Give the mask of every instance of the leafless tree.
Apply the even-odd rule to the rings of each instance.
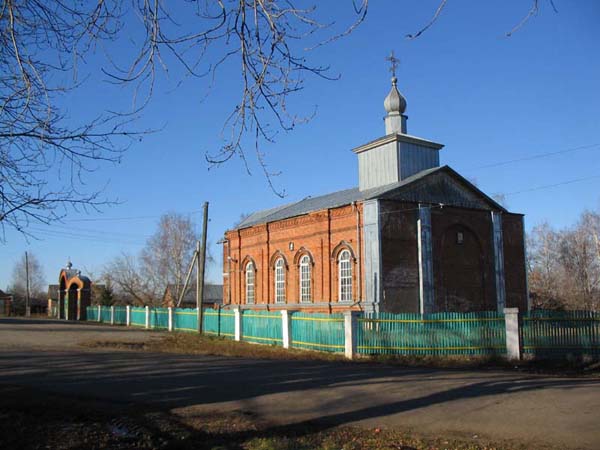
[[[189,265],[199,237],[195,230],[194,224],[190,218],[174,213],[170,213],[162,216],[159,222],[157,231],[149,239],[146,246],[141,253],[140,259],[143,270],[143,274],[149,282],[162,294],[168,285],[172,285],[172,293],[177,298],[181,292]]]
[[[540,7],[540,0],[530,0],[529,9],[522,19],[507,32],[505,36],[509,37],[522,28],[528,21],[539,13]],[[416,32],[405,36],[409,39],[413,39],[417,38],[435,24],[448,4],[448,0],[441,0],[430,20],[421,28]],[[559,13],[553,0],[547,0],[547,2],[555,13]]]
[[[28,253],[29,275],[29,279],[30,293],[32,298],[38,298],[43,299],[46,295],[47,284],[45,278],[43,267],[35,255],[30,252]],[[15,265],[13,269],[11,285],[9,287],[9,292],[14,295],[16,299],[25,299],[27,290],[27,278],[26,259],[24,254]]]
[[[313,36],[322,37],[315,45],[334,39],[336,35],[322,36],[320,32],[327,27],[317,21],[315,8],[298,8],[290,1],[243,0],[232,2],[205,0],[178,3],[177,7],[162,0],[99,0],[92,2],[53,0],[0,0],[0,228],[11,227],[26,233],[30,222],[49,223],[63,217],[69,209],[96,209],[108,203],[97,189],[87,190],[81,175],[106,163],[117,162],[130,140],[144,134],[132,131],[130,124],[136,111],[147,103],[153,91],[157,71],[178,63],[193,78],[208,75],[214,80],[220,67],[230,60],[240,68],[240,97],[227,122],[231,129],[221,150],[207,153],[207,159],[214,164],[221,164],[236,155],[247,161],[242,142],[245,133],[255,137],[256,156],[270,181],[270,175],[258,146],[260,139],[273,140],[275,130],[268,125],[274,120],[280,128],[291,130],[301,119],[287,110],[286,100],[289,95],[300,90],[306,73],[326,77],[327,67],[309,65],[303,45],[310,43]],[[70,117],[64,106],[65,97],[79,89],[78,72],[85,66],[91,51],[111,41],[119,44],[133,42],[134,55],[128,67],[123,69],[109,57],[104,71],[118,84],[133,85],[136,105],[128,114],[104,113],[81,123]],[[368,0],[353,0],[358,20],[338,36],[350,32],[365,18]],[[142,40],[135,42],[141,30]]]
[[[143,274],[143,270],[135,257],[129,254],[122,254],[111,261],[106,265],[103,271],[102,278],[105,284],[110,284],[115,292],[115,298],[118,302],[128,304],[140,305],[140,306],[157,304],[161,294],[155,286],[147,280]]]
[[[534,228],[528,239],[529,247],[529,273],[530,287],[535,307],[555,309],[556,308],[600,310],[600,246],[598,242],[598,233],[600,229],[600,214],[586,211],[581,216],[577,224],[570,228],[556,231],[546,224]]]
[[[185,280],[199,237],[194,223],[189,217],[174,213],[164,214],[160,219],[156,231],[149,239],[137,258],[131,255],[122,255],[116,258],[106,266],[102,277],[105,281],[109,279],[115,290],[116,297],[144,305],[149,304],[156,305],[160,303],[168,285],[171,285],[171,295],[178,298],[182,291]],[[190,286],[195,286],[195,270],[192,274]],[[207,263],[213,262],[213,258],[208,252]]]
[[[47,223],[61,218],[69,208],[95,209],[107,203],[96,190],[88,193],[81,180],[81,173],[95,169],[100,162],[117,162],[127,143],[136,133],[126,130],[130,120],[114,114],[99,115],[88,121],[79,121],[68,117],[68,111],[62,106],[67,95],[80,85],[72,76],[76,63],[98,40],[111,39],[119,27],[112,25],[118,16],[119,1],[113,0],[100,0],[95,3],[55,0],[0,0],[0,227],[3,232],[9,227],[25,232],[31,221]]]

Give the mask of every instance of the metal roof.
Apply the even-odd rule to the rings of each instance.
[[[449,169],[448,165],[424,170],[399,182],[363,191],[359,191],[358,187],[339,191],[316,197],[307,197],[303,200],[278,207],[253,213],[240,223],[235,229],[239,229],[248,227],[263,223],[271,222],[297,216],[324,209],[338,207],[350,204],[356,201],[361,201],[376,198],[384,194],[395,190],[412,183],[433,173],[442,170]]]

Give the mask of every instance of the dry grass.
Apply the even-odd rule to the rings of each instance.
[[[223,356],[257,359],[273,359],[319,361],[341,361],[351,364],[374,363],[398,366],[456,369],[514,370],[547,375],[600,377],[600,362],[593,360],[582,359],[562,360],[527,360],[511,362],[497,356],[465,356],[461,355],[447,356],[421,355],[389,355],[363,356],[351,362],[344,358],[343,354],[294,349],[284,349],[280,346],[256,344],[245,342],[238,342],[228,339],[190,333],[165,333],[162,338],[143,342],[116,341],[112,340],[86,342],[81,345],[92,348],[108,348],[124,350]]]

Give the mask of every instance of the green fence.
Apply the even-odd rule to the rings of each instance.
[[[87,321],[98,321],[98,308],[95,306],[90,306],[86,308],[86,313]]]
[[[168,329],[168,319],[169,313],[168,308],[149,308],[149,327],[152,329]]]
[[[210,335],[227,337],[228,338],[234,338],[235,316],[234,312],[230,310],[212,309],[207,308],[203,312],[203,332]]]
[[[130,307],[130,326],[138,326],[145,327],[146,321],[146,315],[145,308],[141,307]]]
[[[356,351],[361,354],[442,355],[506,355],[506,333],[504,315],[496,312],[478,312],[474,313],[401,314],[380,313],[376,314],[359,314],[355,321]],[[600,356],[600,313],[587,311],[531,311],[521,316],[518,336],[523,354],[544,357],[564,357],[570,355],[584,355]],[[296,348],[335,352],[345,352],[345,323],[343,314],[330,314],[290,312],[290,346]],[[247,310],[239,312],[241,316],[242,340],[249,342],[276,345],[283,345],[283,325],[281,311],[257,311]],[[228,309],[204,309],[203,330],[205,334],[234,338],[235,312]],[[173,331],[197,332],[197,310],[173,308]],[[149,308],[149,329],[168,329],[169,315],[167,308]],[[87,307],[87,321],[111,322],[111,307]],[[131,326],[146,327],[146,308],[133,306],[130,310],[130,322]],[[114,306],[114,324],[127,324],[126,307]]]
[[[173,329],[176,331],[191,331],[196,332],[198,331],[197,318],[197,309],[191,309],[179,308],[173,310]]]
[[[110,323],[111,321],[111,308],[109,307],[101,307],[101,313],[100,320],[101,322]]]
[[[503,314],[492,312],[480,312],[476,313],[442,313],[422,315],[418,314],[398,314],[382,313],[358,319],[357,342],[357,352],[363,354],[441,355],[490,355],[506,353],[505,323]]]
[[[278,311],[271,312],[265,311],[256,311],[248,310],[243,312],[242,317],[242,339],[249,342],[267,344],[282,345],[282,314]]]
[[[600,312],[582,311],[564,311],[566,312],[535,310],[523,315],[520,329],[523,352],[531,355],[545,357],[563,357],[570,354],[579,355],[584,354],[600,356]]]
[[[115,306],[114,309],[114,324],[125,325],[127,320],[127,308],[124,306]]]
[[[345,345],[344,316],[341,314],[325,314],[295,312],[291,314],[291,347],[332,352],[344,352]]]

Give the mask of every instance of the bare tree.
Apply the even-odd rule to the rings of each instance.
[[[505,33],[506,37],[510,37],[524,26],[528,21],[539,13],[540,7],[540,0],[530,0],[529,9],[523,18],[507,32]],[[409,39],[415,39],[419,37],[432,26],[433,26],[440,17],[447,5],[448,0],[441,0],[431,18],[424,26],[414,33],[405,35]],[[559,13],[553,0],[547,0],[547,2],[555,13]]]
[[[558,308],[600,310],[600,246],[598,242],[598,236],[600,228],[600,214],[586,211],[581,216],[577,224],[573,227],[557,231],[552,229],[548,224],[543,224],[533,229],[528,239],[529,255],[529,277],[534,307],[553,309]]]
[[[32,298],[45,298],[46,294],[47,284],[45,278],[43,267],[35,255],[30,252],[28,253],[29,275],[29,281],[30,291]],[[14,266],[12,276],[12,281],[8,291],[18,299],[25,299],[27,290],[27,272],[25,255],[23,255]]]
[[[195,230],[194,224],[190,218],[174,213],[170,213],[162,216],[159,222],[157,231],[148,241],[146,247],[142,250],[140,259],[144,275],[150,284],[154,286],[162,294],[168,285],[172,285],[172,294],[177,298],[181,293],[189,265],[199,237]]]
[[[599,219],[597,214],[586,211],[582,215],[577,225],[573,228],[563,232],[560,248],[560,260],[565,270],[572,294],[574,304],[583,309],[598,310],[600,306],[600,260],[598,252],[598,247],[593,228]]]
[[[276,127],[290,130],[301,120],[287,109],[286,98],[302,89],[305,73],[326,77],[326,67],[309,65],[306,56],[307,52],[297,41],[307,44],[326,27],[315,19],[315,8],[298,8],[290,1],[267,1],[261,0],[230,2],[207,0],[178,3],[177,7],[160,0],[98,0],[94,2],[51,0],[0,0],[0,226],[4,232],[7,226],[26,233],[30,222],[49,223],[63,217],[70,208],[89,210],[110,204],[97,189],[88,190],[81,177],[87,171],[95,170],[103,163],[116,163],[131,140],[144,134],[130,130],[132,115],[104,112],[90,120],[80,122],[70,117],[64,106],[65,96],[75,93],[80,86],[78,75],[97,46],[114,41],[121,45],[133,42],[133,55],[129,67],[124,69],[108,58],[105,71],[116,84],[133,84],[136,104],[131,114],[146,105],[153,92],[157,68],[167,70],[170,65],[180,64],[188,75],[195,77],[209,75],[215,81],[219,68],[231,59],[240,68],[241,96],[227,121],[231,131],[221,150],[206,155],[212,164],[221,164],[236,155],[247,161],[241,138],[247,133],[255,139],[256,155],[270,182],[270,175],[258,146],[260,139],[272,140],[275,132],[270,123],[276,123]],[[350,32],[365,18],[368,0],[353,0],[358,20],[340,35]],[[322,43],[336,37],[329,35],[314,43]],[[141,42],[134,41],[140,30],[142,34]]]
[[[176,299],[181,293],[187,273],[199,236],[195,229],[195,224],[189,217],[175,213],[170,213],[162,216],[159,221],[156,232],[149,238],[146,245],[137,257],[128,254],[124,254],[114,259],[105,266],[102,277],[105,283],[110,283],[114,290],[115,298],[123,302],[145,305],[159,305],[168,285],[172,294]],[[195,271],[193,271],[190,286],[195,286]],[[207,252],[207,264],[213,261],[211,254]]]
[[[127,304],[142,305],[140,306],[157,304],[161,294],[155,286],[142,274],[143,270],[138,263],[134,256],[127,254],[123,254],[110,261],[103,270],[102,279],[106,285],[110,284],[114,291],[114,296],[117,302]]]
[[[116,114],[101,114],[90,120],[79,122],[68,117],[68,112],[63,105],[66,96],[78,87],[78,82],[71,75],[79,58],[86,54],[96,41],[112,38],[117,31],[118,0],[103,0],[96,2],[64,2],[60,0],[0,0],[0,227],[4,233],[7,226],[27,233],[27,227],[32,221],[46,223],[60,219],[70,208],[95,209],[108,203],[96,189],[88,193],[81,180],[82,173],[96,168],[99,162],[117,162],[129,139],[137,134],[125,128],[130,121]]]

